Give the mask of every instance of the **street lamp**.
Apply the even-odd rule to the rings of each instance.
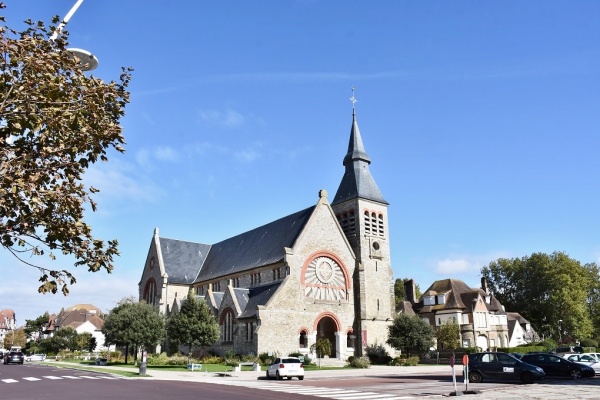
[[[477,351],[476,333],[475,328],[475,307],[477,303],[477,298],[474,298],[472,301],[472,310],[473,330],[473,339],[474,343],[473,348]]]
[[[85,50],[76,48],[70,48],[66,50],[74,55],[79,62],[79,68],[85,71],[90,71],[98,67],[99,62],[97,58],[91,53]],[[64,18],[63,20],[58,26],[53,34],[50,38],[51,41],[55,40],[58,36],[67,23],[84,0],[77,0],[77,1]]]
[[[558,321],[558,328],[559,338],[558,342],[560,345],[561,339],[561,326],[563,321],[564,320],[560,319]]]

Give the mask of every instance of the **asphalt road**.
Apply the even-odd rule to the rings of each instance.
[[[382,400],[437,399],[450,394],[454,389],[451,376],[445,368],[435,368],[409,369],[402,371],[386,367],[374,367],[368,370],[323,371],[308,371],[304,382],[296,379],[279,381],[265,379],[263,373],[243,372],[231,377],[216,377],[212,374],[197,372],[166,372],[150,371],[155,376],[144,378],[129,378],[108,374],[82,371],[47,363],[22,365],[0,365],[0,399],[53,399],[58,397],[62,400],[174,399],[178,400],[199,399],[273,399],[308,400],[320,398],[343,400]],[[533,399],[539,400],[600,399],[600,377],[574,381],[567,379],[547,379],[542,383],[524,385],[517,382],[487,382],[469,385],[469,390],[480,390],[481,394],[466,397],[475,400]],[[466,390],[460,375],[457,379],[457,391]]]
[[[234,400],[244,399],[253,400],[282,400],[282,393],[239,386],[216,385],[208,383],[169,381],[161,381],[145,379],[130,379],[112,375],[82,371],[45,365],[27,364],[23,365],[0,365],[0,398],[5,399],[23,400],[40,399],[83,400],[113,400],[166,399],[189,400],[207,399]],[[284,399],[303,400],[314,400],[319,398],[294,393],[285,395]]]

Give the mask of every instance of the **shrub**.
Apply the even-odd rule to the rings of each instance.
[[[167,365],[175,365],[179,366],[188,364],[188,358],[189,357],[178,354],[176,355],[171,356],[168,360]]]
[[[225,358],[228,359],[239,359],[239,357],[238,357],[233,349],[228,349],[225,354]]]
[[[418,365],[419,361],[419,357],[417,356],[412,356],[407,358],[404,365],[409,366],[414,366]]]
[[[598,342],[595,340],[590,338],[586,338],[586,339],[581,340],[580,345],[583,347],[592,347],[597,348],[598,346]]]
[[[361,357],[354,357],[352,356],[348,358],[348,363],[349,361],[348,367],[353,368],[369,368],[371,364],[369,358],[365,356]]]
[[[169,360],[169,358],[165,352],[158,354],[152,354],[147,360],[147,364],[150,366],[167,365]]]
[[[386,349],[383,345],[375,343],[377,344],[366,346],[365,351],[366,354],[372,364],[386,365],[393,359],[389,355]]]
[[[259,365],[261,361],[259,357],[252,355],[244,355],[241,357],[241,361],[244,362],[248,362],[259,363]]]
[[[201,359],[201,360],[203,364],[219,364],[223,363],[223,358],[218,356],[212,355],[208,355]]]
[[[226,358],[224,362],[225,365],[228,366],[232,367],[236,367],[239,365],[239,361],[236,357],[236,359]]]
[[[258,356],[262,364],[263,365],[267,365],[271,364],[272,360],[278,357],[280,353],[276,352],[272,353],[271,357],[267,352],[263,352]]]
[[[401,357],[396,357],[391,360],[388,365],[393,366],[414,366],[418,365],[419,361],[419,357],[417,356],[405,357],[407,356],[399,356]]]

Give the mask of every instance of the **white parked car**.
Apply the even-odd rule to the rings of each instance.
[[[588,354],[573,354],[565,356],[565,358],[571,361],[581,364],[589,366],[594,369],[596,375],[600,374],[600,361],[596,358],[595,353],[590,353]]]
[[[24,357],[26,358],[24,359],[29,362],[34,361],[43,361],[46,359],[46,355],[44,354],[35,354]]]
[[[304,380],[304,367],[302,362],[299,358],[295,357],[280,357],[282,358],[277,358],[267,367],[266,374],[267,379],[274,378],[280,380],[284,377],[291,379],[292,377],[296,377],[300,380]]]

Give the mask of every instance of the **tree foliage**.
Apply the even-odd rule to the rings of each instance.
[[[48,40],[57,26],[46,27],[43,22],[24,21],[28,25],[24,31],[13,30],[7,25],[4,17],[0,17],[0,154],[0,244],[24,264],[40,269],[39,293],[56,292],[60,289],[64,295],[68,294],[68,285],[76,283],[74,275],[66,269],[50,269],[35,264],[25,257],[46,255],[55,262],[58,254],[74,258],[74,266],[86,266],[92,273],[103,269],[110,273],[114,269],[113,258],[118,255],[117,240],[104,241],[93,236],[91,227],[83,220],[87,203],[93,212],[97,209],[91,194],[98,192],[97,188],[84,186],[82,178],[89,166],[100,160],[107,161],[107,151],[113,149],[123,153],[124,140],[119,122],[129,101],[130,68],[123,69],[118,82],[113,81],[106,83],[93,75],[87,76],[78,66],[78,62],[66,48],[68,44],[68,34],[65,30],[56,40]],[[56,24],[60,19],[55,16],[51,23]]]
[[[388,338],[387,343],[391,346],[409,355],[422,353],[429,350],[432,347],[434,338],[434,330],[429,324],[417,316],[409,316],[403,313],[397,316],[388,328]]]
[[[24,349],[27,343],[27,335],[24,329],[16,329],[12,330],[8,330],[4,338],[3,345],[5,349],[9,349],[13,346],[20,346]]]
[[[199,346],[209,346],[216,342],[220,336],[220,331],[219,326],[214,316],[205,302],[198,300],[190,289],[187,296],[183,301],[179,310],[173,313],[168,321],[167,328],[167,334],[170,342],[176,346],[185,345],[189,348],[188,357],[191,356],[194,347]]]
[[[455,349],[460,347],[460,328],[457,322],[450,320],[448,320],[441,325],[437,330],[437,339],[440,346],[444,349]]]
[[[322,358],[326,355],[330,355],[332,351],[331,344],[331,342],[326,338],[320,338],[312,345],[311,346],[311,351],[316,352],[317,356],[317,357]]]
[[[507,310],[515,310],[522,314],[543,337],[551,337],[557,340],[568,336],[577,339],[587,338],[594,334],[598,335],[600,303],[600,281],[597,264],[593,263],[583,265],[562,252],[555,252],[551,254],[537,253],[520,258],[508,259],[502,258],[492,262],[481,270],[482,276],[486,278],[490,289]]]
[[[40,341],[42,337],[42,333],[46,328],[49,322],[49,314],[46,312],[45,314],[40,316],[35,319],[31,320],[26,320],[26,325],[25,323],[24,329],[26,333],[29,338],[35,336],[36,341]]]
[[[404,283],[410,280],[410,278],[397,278],[394,283],[395,303],[396,307],[406,299],[406,295],[405,290]],[[415,286],[415,295],[418,300],[422,294],[420,288],[417,283]]]
[[[102,332],[105,336],[105,344],[114,344],[120,346],[130,346],[140,348],[149,349],[159,344],[165,338],[165,321],[163,316],[153,306],[143,302],[138,302],[131,298],[125,299],[109,312],[105,319]]]

